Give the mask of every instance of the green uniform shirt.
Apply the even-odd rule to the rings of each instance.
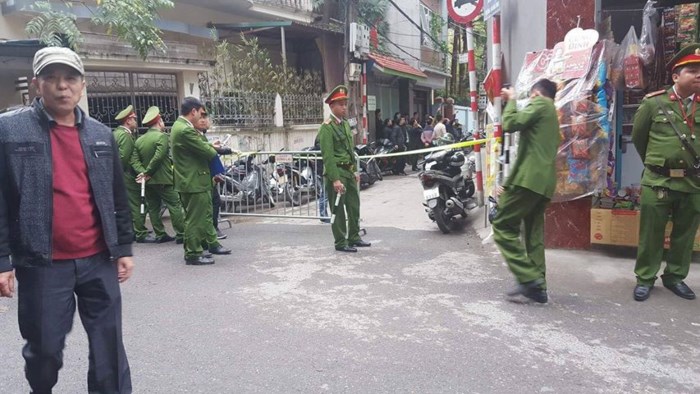
[[[504,109],[503,118],[503,132],[513,132],[520,131],[520,137],[516,161],[508,178],[504,185],[516,185],[530,190],[551,199],[556,187],[556,175],[555,160],[560,142],[560,135],[558,118],[553,100],[538,95],[522,110],[518,112],[515,100],[510,100]]]
[[[172,161],[169,155],[169,138],[166,133],[156,128],[151,128],[135,142],[135,148],[138,154],[140,161],[144,164],[146,174],[152,178],[148,180],[148,184],[152,184],[173,185],[173,176]]]
[[[119,147],[120,159],[125,176],[131,176],[139,173],[143,173],[145,169],[140,161],[137,153],[134,148],[135,146],[135,138],[129,130],[122,126],[119,126],[113,130],[113,135]]]
[[[205,192],[210,190],[212,186],[209,163],[213,157],[217,154],[214,148],[202,139],[199,133],[187,119],[181,117],[176,120],[171,130],[171,142],[172,156],[174,167],[174,185],[176,191],[184,193],[192,193]]]
[[[333,116],[321,125],[318,134],[321,151],[324,164],[324,175],[331,183],[340,179],[340,173],[337,165],[355,164],[354,151],[353,147],[351,130],[348,122],[344,119],[340,124]]]
[[[700,110],[696,111],[694,121],[697,139],[692,140],[689,125],[683,123],[683,117],[677,100],[671,100],[671,95],[675,96],[672,88],[665,92],[648,95],[642,102],[635,115],[632,134],[632,140],[644,164],[676,169],[693,168],[693,155],[688,151],[683,149],[683,144],[671,126],[672,122],[681,134],[686,134],[689,141],[697,152],[700,152]],[[700,178],[693,176],[678,178],[673,178],[657,174],[645,168],[642,177],[641,184],[652,187],[664,187],[672,190],[689,193],[700,193]],[[691,113],[687,109],[686,114]]]

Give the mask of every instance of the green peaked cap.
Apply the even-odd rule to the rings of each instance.
[[[666,65],[668,69],[673,70],[677,67],[685,65],[690,64],[700,63],[700,44],[696,43],[692,43],[684,47],[674,55],[672,59]]]
[[[133,112],[133,105],[130,105],[128,106],[120,112],[119,112],[115,118],[115,120],[120,121],[121,121],[124,119]]]
[[[147,125],[157,119],[157,118],[160,114],[160,112],[159,107],[155,106],[151,106],[147,111],[142,121],[142,124]]]

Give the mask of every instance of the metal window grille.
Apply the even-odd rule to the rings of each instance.
[[[323,101],[321,95],[284,95],[282,98],[282,105],[285,125],[316,124],[323,122]]]
[[[158,106],[165,124],[170,128],[178,116],[178,89],[176,76],[172,74],[138,73],[111,71],[88,71],[85,76],[89,111],[89,116],[114,129],[119,123],[113,119],[117,114],[130,104],[134,106],[139,122],[150,106]]]
[[[273,127],[275,94],[273,93],[249,92],[229,92],[226,96],[211,98],[207,100],[205,104],[212,119],[217,125],[222,125],[233,126],[239,128],[264,128]]]

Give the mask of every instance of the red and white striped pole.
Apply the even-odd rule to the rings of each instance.
[[[366,62],[363,62],[361,80],[363,117],[362,120],[363,130],[363,134],[362,143],[367,145],[369,132],[368,128],[367,105],[367,69]]]
[[[473,133],[475,140],[479,140],[480,136],[478,126],[478,104],[476,66],[475,61],[473,27],[472,22],[468,22],[466,26],[468,61],[468,69],[469,77],[471,109]],[[484,206],[484,196],[483,175],[481,151],[481,145],[477,143],[474,147],[476,162],[476,180],[477,200],[478,206]]]
[[[499,139],[503,137],[502,122],[502,100],[500,94],[502,87],[502,74],[501,69],[502,65],[501,40],[501,24],[500,15],[495,15],[492,22],[493,42],[493,69],[495,97],[494,98],[494,137]],[[504,150],[503,154],[504,158],[503,172],[504,178],[507,177],[509,171],[508,154],[508,150],[510,138],[506,137],[504,140]]]

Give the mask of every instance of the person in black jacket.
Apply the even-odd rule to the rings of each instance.
[[[118,147],[110,129],[87,115],[78,107],[85,84],[83,63],[76,53],[67,48],[47,47],[35,53],[33,65],[34,78],[32,82],[39,96],[29,107],[0,115],[0,296],[13,297],[15,273],[17,277],[19,305],[18,320],[21,334],[26,342],[22,351],[25,362],[25,375],[33,393],[50,393],[58,378],[58,373],[63,364],[63,351],[66,336],[71,330],[77,303],[79,314],[90,344],[87,386],[89,393],[132,393],[130,370],[122,340],[121,301],[120,284],[129,279],[133,269],[132,250],[133,230]]]
[[[407,130],[406,124],[406,120],[404,117],[400,117],[397,125],[393,127],[390,139],[394,146],[396,152],[402,152],[406,150]],[[398,156],[396,159],[395,167],[393,171],[393,175],[406,175],[404,170],[406,161],[404,156]]]
[[[421,138],[423,131],[417,118],[414,118],[411,127],[409,131],[408,148],[410,150],[417,150],[422,148],[423,144]],[[409,161],[412,166],[413,171],[419,171],[417,164],[419,156],[420,155],[417,154],[409,156]]]

